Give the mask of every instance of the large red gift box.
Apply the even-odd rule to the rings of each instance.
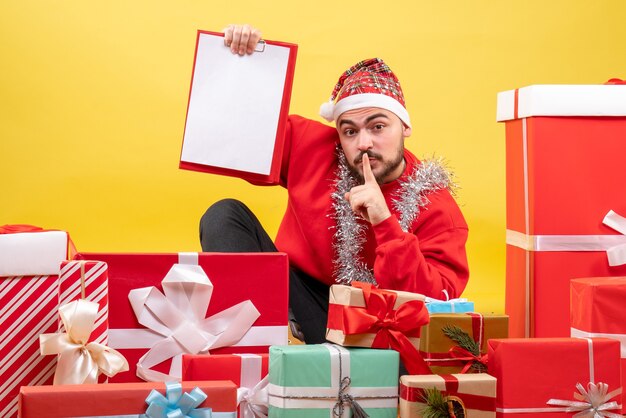
[[[56,363],[56,356],[40,356],[39,334],[56,332],[58,328],[58,278],[60,262],[67,258],[69,243],[68,234],[62,231],[41,231],[23,226],[0,226],[0,417],[16,417],[19,387],[23,385],[35,385],[52,384]]]
[[[626,299],[626,277],[604,277],[600,278],[594,278],[576,279],[571,281],[571,337],[605,337],[619,340],[621,344],[621,370],[622,382],[626,382],[626,316],[624,306]],[[626,405],[621,412],[626,414]]]
[[[242,418],[256,418],[255,410],[259,410],[267,416],[269,398],[265,395],[264,397],[262,392],[266,392],[269,354],[233,354],[189,355],[183,355],[182,377],[183,381],[192,380],[232,380],[238,388],[238,401],[239,405],[238,416]]]
[[[584,338],[539,338],[521,339],[512,339],[493,339],[488,341],[489,349],[488,373],[497,378],[497,394],[496,407],[497,417],[522,418],[537,416],[548,418],[557,417],[572,417],[572,412],[565,412],[567,402],[582,401],[575,397],[573,393],[580,393],[579,383],[584,390],[589,390],[589,382],[608,384],[608,398],[601,400],[601,404],[607,404],[608,412],[619,413],[622,395],[611,393],[621,389],[619,362],[619,341],[601,338],[588,339]]]
[[[210,353],[267,353],[270,345],[287,344],[288,310],[288,264],[287,255],[283,253],[211,253],[149,254],[82,253],[77,255],[77,259],[99,260],[107,263],[109,268],[109,347],[116,349],[127,358],[131,371],[119,374],[108,380],[112,382],[130,382],[142,380],[136,375],[138,362],[145,355],[150,358],[158,344],[165,344],[164,351],[175,350],[170,353],[173,360],[167,360],[151,368],[157,373],[176,373],[180,376],[183,353],[198,354],[206,342],[194,329],[196,324],[186,321],[191,327],[189,332],[186,326],[176,323],[173,330],[166,327],[172,315],[158,319],[151,330],[140,323],[129,300],[129,294],[133,294],[135,299],[143,300],[148,293],[156,297],[156,303],[172,306],[173,298],[197,298],[207,294],[198,287],[187,287],[183,295],[163,297],[162,281],[176,270],[190,270],[192,275],[181,280],[193,282],[198,276],[208,277],[213,286],[205,313],[193,312],[203,318],[234,309],[234,305],[252,302],[260,315],[248,332],[227,326],[227,332],[240,331],[245,334],[236,344],[210,349]],[[142,378],[153,380],[168,380],[151,372],[151,376]],[[142,315],[149,315],[153,307],[146,305]],[[176,312],[175,316],[186,316],[190,312]],[[181,309],[185,309],[187,302],[180,302]],[[168,346],[167,340],[177,340]],[[186,349],[177,351],[183,343]],[[222,321],[218,327],[230,323]],[[199,325],[206,321],[196,320]],[[148,321],[156,322],[148,317]]]
[[[626,217],[626,171],[623,166],[623,156],[626,152],[626,85],[537,85],[500,93],[498,97],[498,121],[506,121],[507,256],[506,312],[510,318],[510,336],[564,337],[569,335],[569,280],[580,277],[626,275],[626,266],[609,265],[605,251],[626,242],[626,236],[603,223],[603,219],[611,210]]]
[[[20,418],[38,418],[42,417],[51,418],[125,416],[144,416],[147,406],[146,399],[153,389],[166,395],[165,384],[158,382],[134,383],[66,385],[39,387],[22,387],[20,393]],[[235,416],[236,400],[236,389],[234,383],[227,381],[191,381],[182,383],[182,393],[188,393],[198,386],[207,397],[198,408],[212,408],[213,416],[226,417],[230,418]]]

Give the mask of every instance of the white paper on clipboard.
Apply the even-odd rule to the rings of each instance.
[[[181,157],[181,161],[266,175],[270,173],[289,58],[289,48],[277,45],[265,44],[264,51],[242,56],[232,54],[229,48],[224,45],[224,37],[202,32],[199,37]]]

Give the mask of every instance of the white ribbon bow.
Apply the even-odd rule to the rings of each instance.
[[[609,393],[607,384],[601,382],[597,384],[589,382],[586,391],[582,384],[577,383],[576,387],[579,392],[573,395],[576,401],[569,400],[551,399],[547,402],[550,405],[567,407],[564,412],[579,412],[572,417],[574,418],[623,418],[621,414],[608,412],[606,411],[619,409],[620,405],[616,401],[609,402],[609,400],[622,392],[621,388]]]
[[[113,377],[116,373],[129,370],[127,360],[117,351],[102,344],[93,342],[87,343],[90,335],[93,330],[99,307],[98,303],[88,301],[80,299],[59,307],[59,312],[64,326],[67,333],[40,334],[40,349],[42,355],[59,354],[53,385],[70,384],[97,383],[99,374],[102,373],[109,377]]]
[[[164,295],[155,287],[134,289],[129,292],[129,299],[139,323],[162,336],[139,361],[137,365],[137,376],[148,381],[159,381],[180,380],[181,375],[180,370],[181,358],[184,353],[196,354],[217,348],[236,344],[248,331],[260,314],[251,301],[247,300],[222,311],[208,318],[204,318],[212,296],[213,286],[203,269],[199,265],[174,264],[162,282]],[[152,370],[154,366],[172,358],[172,364],[169,375]]]
[[[237,402],[242,414],[242,418],[268,418],[269,393],[268,388],[269,380],[267,375],[252,388],[242,387],[237,389]]]
[[[610,248],[607,251],[608,262],[610,266],[617,266],[626,264],[626,244],[621,244]],[[625,218],[610,210],[603,220],[603,224],[604,224],[619,232],[623,235],[626,235],[626,218]]]

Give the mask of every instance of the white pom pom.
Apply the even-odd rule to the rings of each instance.
[[[333,114],[335,105],[334,105],[332,99],[320,105],[320,109],[319,114],[325,119],[329,122],[332,122],[334,119]]]

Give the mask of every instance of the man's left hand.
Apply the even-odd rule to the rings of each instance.
[[[391,214],[379,185],[376,180],[371,168],[368,155],[364,154],[362,158],[363,175],[364,179],[364,184],[355,187],[345,194],[345,198],[350,203],[352,210],[373,225],[380,223],[391,216]]]

